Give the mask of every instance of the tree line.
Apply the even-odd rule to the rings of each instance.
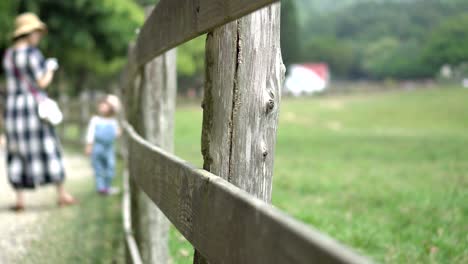
[[[344,1],[341,6],[321,3],[327,0],[304,1],[300,0],[283,0],[283,19],[282,50],[286,64],[315,61],[327,62],[336,78],[350,79],[361,78],[383,79],[387,78],[406,79],[431,78],[437,74],[441,66],[447,64],[456,67],[468,61],[468,0],[447,0],[367,1]]]
[[[0,45],[3,50],[11,44],[11,33],[14,27],[14,19],[19,13],[32,12],[38,14],[48,27],[48,33],[42,42],[40,48],[47,57],[58,57],[60,68],[58,78],[67,89],[70,94],[75,94],[84,89],[107,89],[110,83],[117,83],[118,76],[125,62],[129,43],[134,38],[136,29],[143,23],[144,15],[141,6],[131,0],[102,0],[98,1],[88,0],[67,1],[45,0],[38,0],[32,1],[23,0],[19,1],[2,1],[4,8],[0,9],[0,19],[4,21]]]
[[[35,12],[48,25],[48,34],[41,43],[41,49],[46,56],[58,58],[60,65],[58,80],[51,88],[51,93],[58,93],[59,86],[65,87],[65,92],[71,95],[76,95],[84,89],[101,90],[109,90],[119,83],[121,72],[126,62],[129,43],[135,40],[139,29],[144,21],[144,7],[156,4],[158,0],[78,0],[70,1],[48,0],[21,0],[17,1],[0,1],[0,49],[1,55],[12,43],[11,35],[14,29],[14,20],[17,15],[24,12]],[[204,37],[200,37],[178,48],[178,75],[182,86],[189,86],[193,83],[201,84],[204,68]],[[3,69],[0,73],[0,82],[3,75]]]
[[[445,63],[456,67],[468,61],[468,0],[353,0],[339,1],[317,0],[282,0],[282,50],[285,64],[321,61],[329,63],[334,78],[348,79],[363,78],[383,79],[387,78],[408,79],[433,77]],[[158,2],[154,0],[81,0],[69,1],[47,0],[20,0],[16,1],[0,1],[0,53],[4,51],[11,43],[11,35],[14,25],[14,19],[19,13],[30,11],[37,13],[48,25],[49,33],[40,47],[48,57],[58,57],[61,65],[59,79],[69,94],[77,94],[84,89],[109,89],[114,84],[118,84],[120,73],[125,63],[129,43],[135,40],[137,31],[144,21],[143,7]],[[202,36],[179,47],[177,61],[180,92],[190,88],[199,88],[203,85],[205,50],[205,37]]]

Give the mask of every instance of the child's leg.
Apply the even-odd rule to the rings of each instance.
[[[113,149],[111,149],[107,154],[107,163],[105,175],[106,175],[105,183],[107,188],[110,188],[112,184],[113,179],[115,175],[115,155]]]
[[[95,176],[96,190],[99,192],[105,192],[107,189],[106,180],[106,176],[105,165],[102,158],[97,154],[93,154],[92,157],[92,163],[94,171]]]

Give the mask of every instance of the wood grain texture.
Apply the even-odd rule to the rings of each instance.
[[[122,120],[128,120],[134,128],[141,132],[142,130],[142,122],[140,122],[141,107],[142,79],[143,72],[140,69],[139,73],[133,81],[128,85],[121,85],[121,92],[124,108],[122,115]],[[142,240],[141,236],[140,217],[140,189],[131,176],[129,179],[130,201],[130,217],[131,229],[133,233],[134,240],[137,244],[137,248],[141,247],[137,242]],[[122,152],[127,159],[124,160],[128,163],[128,139],[124,137],[127,140],[123,140]],[[131,57],[134,52],[135,47],[134,44],[129,44],[128,51],[128,57]],[[129,247],[127,247],[127,256],[132,254],[128,251]]]
[[[203,168],[218,175],[251,194],[265,201],[271,201],[271,184],[279,109],[281,88],[284,77],[284,66],[281,59],[280,40],[280,4],[274,4],[215,30],[208,34],[206,50],[206,78],[204,105],[204,121],[202,136],[202,151],[205,163]]]
[[[284,77],[284,68],[281,57],[280,42],[280,4],[273,4],[231,23],[225,25],[208,34],[206,49],[206,67],[204,99],[203,107],[204,111],[202,137],[202,152],[204,159],[204,169],[218,175],[251,194],[265,201],[269,202],[271,198],[273,163],[281,88]],[[196,251],[194,263],[198,264],[207,263],[200,252]]]
[[[137,40],[135,50],[129,54],[127,67],[124,73],[124,81],[126,85],[130,85],[138,71],[138,69],[151,60],[164,52],[176,47],[181,44],[210,31],[215,28],[237,19],[268,5],[278,1],[279,0],[196,0],[192,1],[182,0],[162,0],[150,15],[141,29]]]
[[[172,49],[157,57],[145,65],[142,72],[139,99],[139,115],[140,130],[143,136],[150,142],[159,146],[167,151],[172,152],[174,144],[174,132],[176,85],[176,50]],[[143,191],[138,193],[139,199],[139,242],[142,258],[145,263],[168,263],[169,259],[169,250],[168,246],[169,230],[169,222],[165,216],[147,196]],[[152,8],[150,7],[145,9],[147,14],[151,13]]]
[[[271,200],[273,169],[278,122],[281,91],[284,79],[285,69],[282,61],[280,43],[280,4],[274,4],[239,20],[238,24],[239,30],[239,48],[237,76],[235,81],[237,93],[234,101],[233,120],[230,173],[230,178],[232,183],[251,194],[267,202]]]
[[[204,160],[204,169],[227,180],[229,179],[230,150],[231,140],[234,88],[237,65],[238,45],[238,22],[234,21],[226,25],[207,34],[207,38],[205,52],[205,77],[204,96],[202,105],[203,109],[202,144],[202,152]]]
[[[129,167],[131,176],[187,239],[213,263],[371,263],[366,259],[359,256],[327,236],[316,231],[286,215],[264,202],[250,195],[219,177],[204,170],[198,169],[184,161],[142,139],[129,125],[125,123],[124,127],[129,139]]]

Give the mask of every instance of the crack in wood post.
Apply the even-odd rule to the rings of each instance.
[[[210,131],[212,130],[213,122],[213,107],[212,86],[212,76],[209,72],[213,66],[213,59],[210,53],[206,51],[205,58],[205,75],[204,96],[202,104],[203,112],[202,131],[201,146],[201,150],[204,162],[203,167],[206,171],[211,171],[211,166],[213,162],[213,159],[210,152],[210,143],[211,145]],[[211,38],[213,38],[213,32],[207,33],[206,46],[208,46]]]
[[[279,47],[279,6],[277,5],[262,10],[221,27],[208,34],[206,49],[206,63],[205,96],[202,104],[203,110],[202,152],[204,160],[204,168],[263,200],[270,201],[271,187],[271,181],[278,112],[279,97],[275,98],[276,91],[279,87],[277,83],[270,84],[278,79],[278,67],[271,65],[281,62],[276,58]],[[194,260],[195,264],[204,264],[209,262],[196,250]],[[243,257],[237,257],[225,261],[233,263],[245,263]],[[203,241],[203,245],[214,245],[215,241]],[[242,251],[244,249],[231,249],[226,250]],[[204,223],[203,219],[196,219],[195,222],[200,221]],[[203,252],[210,257],[211,252]],[[233,230],[240,227],[233,225]]]
[[[234,62],[235,62],[234,73],[233,85],[232,103],[231,114],[229,122],[229,129],[228,134],[229,140],[228,144],[229,148],[228,165],[228,170],[227,179],[230,183],[232,180],[232,167],[233,145],[234,129],[235,125],[234,122],[240,102],[239,101],[239,92],[238,81],[239,67],[242,61],[242,57],[241,34],[240,35],[241,29],[241,24],[238,20],[234,22],[237,24],[236,39],[235,41],[236,45],[236,56]]]

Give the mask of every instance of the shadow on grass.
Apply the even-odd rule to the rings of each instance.
[[[58,205],[44,204],[40,204],[36,205],[30,205],[25,207],[25,211],[38,212],[44,212],[57,210],[59,209]],[[23,212],[16,212],[11,209],[11,207],[14,205],[12,204],[10,205],[4,205],[0,206],[0,214],[8,213],[13,214],[20,214]]]

